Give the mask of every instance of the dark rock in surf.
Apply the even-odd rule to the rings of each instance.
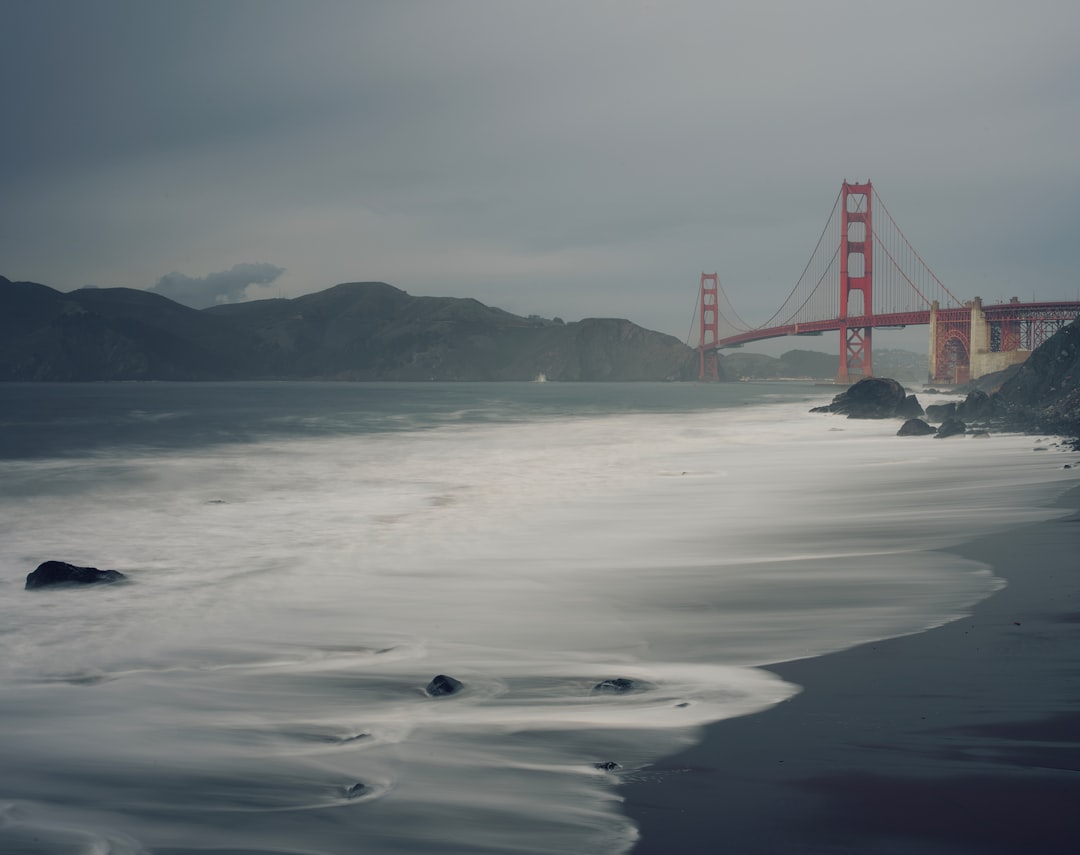
[[[936,438],[945,438],[957,435],[962,435],[966,433],[967,428],[965,423],[956,418],[952,418],[944,421],[939,427],[937,431]]]
[[[920,418],[909,418],[901,427],[896,434],[899,436],[923,436],[936,433],[936,429]]]
[[[957,405],[954,401],[943,404],[932,404],[927,406],[925,414],[930,421],[943,422],[949,419],[956,417]]]
[[[914,394],[908,394],[897,410],[895,414],[900,417],[909,418],[918,418],[924,416],[924,410],[917,398]]]
[[[923,413],[916,399],[912,395],[910,403],[901,383],[889,378],[879,378],[869,377],[859,381],[843,392],[835,396],[832,402],[827,406],[814,408],[810,412],[828,412],[846,415],[850,418],[865,419],[877,419],[903,416],[914,413],[912,407],[919,407],[918,415]]]
[[[440,674],[436,676],[430,681],[425,690],[428,695],[432,697],[442,697],[456,694],[464,688],[464,684],[452,677]]]
[[[966,422],[988,418],[995,414],[991,398],[986,392],[979,390],[974,390],[967,395],[964,401],[959,403],[956,407],[956,418]]]
[[[96,568],[78,566],[59,561],[45,561],[26,577],[25,590],[54,586],[84,585],[100,583],[111,583],[126,580],[126,575],[114,570],[100,570]]]
[[[642,685],[636,681],[628,678],[614,678],[604,680],[596,684],[593,688],[593,693],[614,693],[621,694],[641,689]]]

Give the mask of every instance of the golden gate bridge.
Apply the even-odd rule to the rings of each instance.
[[[1051,334],[1080,314],[1080,302],[1022,302],[1013,297],[1009,302],[984,305],[979,297],[962,301],[940,281],[907,240],[870,183],[844,182],[810,259],[785,301],[766,323],[753,328],[738,316],[714,273],[701,275],[697,313],[699,328],[700,380],[720,379],[718,351],[755,341],[786,336],[819,335],[830,330],[840,332],[840,354],[837,381],[844,384],[872,375],[872,330],[929,324],[929,381],[957,385],[1022,361]]]

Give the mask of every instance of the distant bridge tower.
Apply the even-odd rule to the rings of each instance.
[[[872,186],[869,181],[864,184],[849,183],[845,181],[842,188],[841,209],[840,276],[840,297],[839,320],[841,354],[837,378],[840,383],[845,383],[872,375],[872,333],[873,239],[871,206]],[[853,317],[866,319],[862,323],[848,324],[853,292],[859,292],[862,304]]]
[[[719,363],[716,345],[718,338],[718,273],[708,274],[702,273],[700,284],[700,326],[699,351],[700,359],[699,380],[719,381]]]

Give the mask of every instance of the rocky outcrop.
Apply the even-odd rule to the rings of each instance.
[[[593,693],[618,694],[623,694],[643,689],[646,685],[638,681],[628,678],[616,678],[606,679],[593,686]]]
[[[963,421],[955,418],[948,418],[939,427],[936,434],[936,438],[946,438],[951,436],[962,435],[966,434],[967,426]]]
[[[59,561],[45,561],[26,577],[25,589],[29,590],[50,587],[85,585],[116,582],[125,580],[127,576],[115,570],[100,570],[96,568],[79,566]]]
[[[938,436],[958,435],[974,424],[978,427],[970,436],[989,436],[987,428],[1059,434],[1070,437],[1080,437],[1080,329],[1076,320],[1059,330],[1031,354],[1027,361],[991,377],[980,378],[979,384],[972,384],[963,400],[931,405],[926,408],[927,419],[941,423]]]
[[[452,695],[459,692],[464,688],[464,684],[460,681],[447,675],[439,674],[434,677],[427,685],[425,690],[428,695],[432,697],[442,697]]]
[[[941,422],[956,417],[957,406],[957,402],[947,402],[942,404],[931,404],[926,407],[925,415],[930,421]]]
[[[829,405],[812,409],[811,412],[824,412],[844,414],[851,418],[865,419],[906,418],[922,415],[923,411],[914,395],[908,396],[900,383],[890,378],[871,378],[862,379],[840,394],[836,395]]]
[[[909,418],[918,418],[924,415],[925,413],[923,408],[914,394],[908,394],[905,398],[902,404],[897,408],[896,415],[900,417]]]
[[[1033,353],[992,397],[994,415],[1011,428],[1061,434],[1069,436],[1080,436],[1080,327],[1076,320],[1059,330]]]
[[[955,406],[955,417],[966,422],[971,422],[994,417],[994,405],[991,398],[985,391],[975,390],[968,393],[965,400]]]
[[[897,432],[897,436],[923,436],[936,433],[936,429],[925,421],[919,418],[911,418],[906,421]]]
[[[914,396],[905,396],[899,382],[884,378],[865,378],[835,397],[830,405],[815,408],[810,411],[847,414],[849,418],[885,418],[897,416],[909,418],[897,433],[904,436],[925,434],[929,422],[940,423],[935,436],[942,438],[966,434],[970,425],[976,426],[971,436],[989,436],[987,428],[1052,433],[1074,438],[1074,446],[1080,449],[1080,323],[1078,319],[1060,329],[1031,355],[1026,362],[1006,373],[999,389],[991,393],[982,388],[971,389],[963,400],[926,406],[926,420],[916,418],[923,413]]]

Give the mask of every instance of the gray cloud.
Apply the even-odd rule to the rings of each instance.
[[[245,299],[248,287],[252,285],[267,285],[278,279],[285,270],[272,264],[262,263],[239,263],[228,270],[197,278],[174,272],[162,276],[149,290],[158,293],[175,301],[196,308],[203,308],[221,303],[236,302]]]

